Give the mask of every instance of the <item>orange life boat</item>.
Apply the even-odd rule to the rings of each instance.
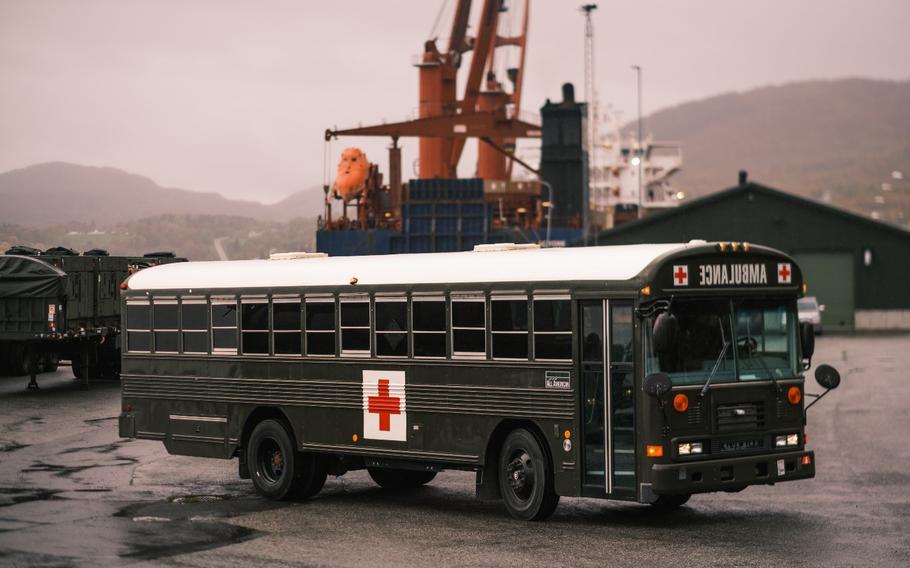
[[[345,203],[356,197],[364,190],[367,179],[369,175],[370,165],[365,154],[358,148],[347,148],[342,153],[341,160],[338,165],[336,177],[332,188],[334,194],[341,198]]]

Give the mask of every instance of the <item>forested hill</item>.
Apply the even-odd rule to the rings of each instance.
[[[734,185],[740,169],[748,170],[750,178],[780,189],[810,197],[825,198],[868,214],[873,210],[910,206],[910,187],[906,179],[894,181],[894,191],[881,195],[881,183],[890,181],[892,171],[900,171],[910,178],[910,81],[897,82],[862,79],[845,79],[794,83],[720,95],[683,104],[657,112],[646,119],[645,130],[659,140],[674,140],[682,143],[685,164],[677,182],[691,195],[703,195]],[[886,203],[875,203],[875,196],[881,196]]]

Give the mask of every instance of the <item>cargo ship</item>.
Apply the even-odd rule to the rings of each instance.
[[[361,136],[387,137],[390,141],[386,176],[353,145],[343,151],[333,183],[324,182],[324,210],[318,221],[317,251],[335,256],[456,251],[469,250],[480,244],[511,243],[536,243],[546,246],[567,246],[655,205],[674,205],[676,194],[665,181],[680,168],[680,152],[667,161],[662,147],[655,143],[632,149],[622,145],[618,128],[592,145],[587,126],[590,116],[588,103],[576,100],[574,85],[564,83],[560,102],[547,100],[535,115],[522,110],[521,104],[531,0],[483,0],[473,37],[468,35],[472,0],[456,1],[447,41],[442,47],[436,39],[427,40],[415,63],[419,78],[418,117],[401,122],[325,131],[325,141]],[[419,146],[417,178],[403,182],[400,139],[417,137]],[[457,178],[458,165],[467,140],[477,140],[476,177]],[[534,163],[519,156],[516,142],[529,139],[539,140],[539,159]],[[457,79],[467,53],[471,55],[460,98]],[[642,168],[629,168],[630,160],[642,161]],[[639,186],[637,175],[647,176],[648,182]],[[504,68],[504,60],[515,64]]]

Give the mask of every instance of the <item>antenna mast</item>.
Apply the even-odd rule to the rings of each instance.
[[[591,207],[590,203],[591,199],[590,189],[596,186],[595,177],[597,170],[596,156],[597,134],[597,122],[598,118],[596,84],[595,80],[594,41],[594,33],[591,13],[597,9],[597,4],[583,4],[580,9],[585,18],[585,89],[588,135],[588,193],[584,210],[588,211]],[[584,239],[586,243],[589,231],[589,214],[584,215]],[[602,196],[595,196],[596,201]]]

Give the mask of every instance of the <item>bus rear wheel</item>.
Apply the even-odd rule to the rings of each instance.
[[[392,489],[415,488],[427,484],[435,478],[437,472],[429,471],[403,470],[398,469],[380,468],[369,467],[368,472],[373,481],[383,488]]]
[[[507,511],[516,519],[532,521],[544,520],[552,514],[559,502],[559,497],[555,492],[552,468],[537,438],[530,431],[523,429],[513,430],[506,438],[501,449],[499,464],[499,486]]]
[[[294,481],[294,497],[298,499],[307,499],[312,497],[319,493],[325,484],[327,477],[327,471],[324,459],[320,455],[301,452],[297,453],[296,460],[298,471]]]
[[[253,429],[247,448],[247,461],[253,483],[257,493],[270,500],[282,500],[311,497],[320,491],[325,481],[326,475],[324,467],[320,467],[321,461],[314,455],[296,452],[294,442],[288,428],[282,423],[276,420],[269,419],[261,422]]]

